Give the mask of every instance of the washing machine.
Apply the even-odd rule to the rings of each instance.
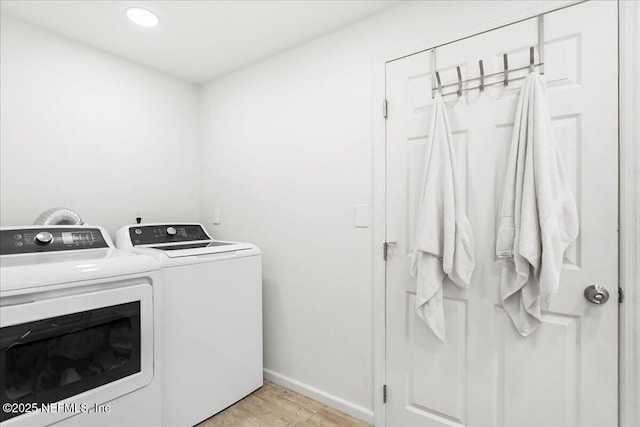
[[[200,223],[164,223],[159,224],[134,224],[123,227],[116,233],[115,246],[153,255],[160,262],[163,285],[163,386],[162,409],[163,425],[170,427],[195,425],[236,402],[263,385],[262,346],[262,279],[260,250],[253,244],[213,240]]]
[[[157,313],[161,299],[154,290],[160,281],[159,263],[151,257],[116,249],[105,229],[93,226],[27,226],[0,228],[0,425],[4,427],[25,426],[92,426],[96,427],[161,426],[161,341]]]

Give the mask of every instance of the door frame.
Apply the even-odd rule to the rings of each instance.
[[[619,414],[621,426],[640,426],[640,407],[636,400],[640,393],[640,193],[640,126],[637,119],[640,115],[640,85],[637,80],[637,71],[640,66],[640,31],[637,27],[640,17],[640,4],[635,1],[619,1],[619,167],[620,171],[619,208],[619,245],[619,281],[624,293],[624,300],[620,307],[619,360]]]
[[[624,300],[620,305],[619,332],[619,426],[640,426],[640,408],[634,398],[640,394],[640,136],[640,126],[636,120],[640,115],[640,85],[633,77],[640,65],[640,30],[633,25],[640,20],[640,2],[620,0],[618,4],[619,64],[619,281],[624,293]],[[386,63],[464,38],[580,3],[580,1],[543,1],[532,6],[528,4],[504,11],[497,11],[492,19],[468,25],[461,23],[449,34],[431,38],[396,51],[378,55],[374,62],[374,102],[372,107],[374,130],[373,153],[373,321],[374,420],[376,426],[385,427],[386,417],[383,390],[386,380],[386,289],[385,276],[386,264],[383,258],[383,243],[386,238],[386,124],[382,112],[386,92],[385,71]]]

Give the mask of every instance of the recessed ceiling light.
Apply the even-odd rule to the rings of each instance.
[[[126,12],[129,19],[135,23],[141,26],[148,27],[152,27],[157,25],[160,19],[153,13],[148,10],[140,8],[129,8]]]

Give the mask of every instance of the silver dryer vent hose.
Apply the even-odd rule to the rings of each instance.
[[[35,220],[34,225],[82,225],[84,222],[78,213],[70,209],[59,207],[48,210],[40,214]]]

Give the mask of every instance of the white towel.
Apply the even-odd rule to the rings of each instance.
[[[528,336],[542,320],[541,311],[548,310],[552,298],[557,291],[565,251],[578,235],[579,222],[575,202],[568,184],[560,152],[554,140],[544,81],[540,75],[532,73],[526,78],[519,97],[514,124],[514,131],[507,169],[500,225],[497,238],[496,254],[505,260],[499,285],[504,309],[521,335]]]
[[[442,97],[439,93],[435,99],[433,118],[431,124],[430,141],[427,148],[421,194],[421,199],[411,266],[411,275],[417,276],[416,313],[431,329],[440,340],[445,341],[445,330],[443,304],[443,282],[446,276],[457,285],[464,288],[468,287],[474,266],[473,239],[471,228],[466,215],[457,173],[456,158],[451,131]]]

